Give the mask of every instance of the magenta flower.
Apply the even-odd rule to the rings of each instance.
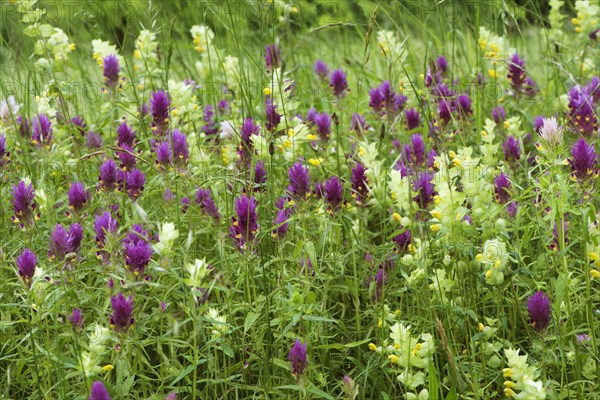
[[[232,217],[232,223],[230,227],[230,235],[238,249],[245,250],[248,243],[253,243],[256,237],[258,230],[257,216],[256,211],[257,203],[254,197],[249,198],[244,194],[236,199],[235,202],[236,217]]]
[[[463,94],[458,96],[457,103],[457,107],[456,107],[458,112],[461,117],[466,117],[472,113],[471,105],[471,101],[468,95]]]
[[[134,304],[133,299],[133,295],[130,295],[128,299],[125,298],[122,293],[119,293],[117,297],[111,297],[111,303],[113,312],[110,318],[110,326],[117,332],[127,332],[134,322],[134,318],[132,317]]]
[[[270,101],[268,101],[266,105],[266,127],[268,131],[272,131],[276,129],[279,124],[281,120],[281,115],[276,112],[277,106]]]
[[[280,60],[278,51],[275,44],[271,45],[267,45],[266,47],[265,56],[264,56],[267,72],[269,72],[276,68],[278,68],[280,64]]]
[[[446,58],[444,56],[440,55],[437,59],[436,61],[436,65],[439,71],[443,73],[444,73],[447,71],[448,67],[448,62]]]
[[[365,117],[364,115],[361,115],[356,112],[354,112],[352,116],[350,127],[350,131],[362,133],[368,128]]]
[[[189,158],[189,153],[188,149],[187,138],[185,134],[181,132],[177,129],[173,129],[172,134],[173,157],[177,163],[185,165]]]
[[[401,234],[397,235],[393,238],[393,241],[396,247],[396,249],[395,249],[398,253],[403,254],[408,250],[412,242],[412,238],[410,230],[406,229]]]
[[[72,325],[75,331],[79,331],[83,329],[84,325],[83,317],[81,312],[78,308],[74,308],[71,315],[68,318]]]
[[[118,179],[118,170],[116,164],[113,159],[109,159],[104,161],[100,168],[99,183],[101,189],[105,191],[110,191],[117,187]]]
[[[331,132],[331,120],[330,116],[326,113],[320,113],[315,117],[314,122],[316,127],[317,133],[321,139],[324,141],[328,140]]]
[[[497,203],[504,204],[510,200],[510,195],[509,191],[511,187],[511,185],[507,175],[502,173],[495,177],[494,182],[494,191]]]
[[[115,234],[118,229],[118,223],[116,219],[112,217],[111,213],[107,211],[102,214],[96,216],[94,224],[96,236],[95,237],[95,241],[97,245],[100,249],[104,248],[106,242],[106,238],[107,234]]]
[[[573,125],[579,133],[586,136],[590,136],[598,131],[598,120],[594,108],[594,96],[598,96],[598,94],[593,94],[588,92],[588,89],[584,88],[582,89],[576,86],[570,89],[569,94],[569,109],[568,116],[572,125]],[[596,93],[600,90],[596,88]]]
[[[572,150],[571,149],[572,158],[568,160],[571,170],[572,177],[580,182],[585,181],[598,175],[598,156],[594,150],[594,144],[588,145],[585,139],[581,138],[573,145]]]
[[[87,203],[90,198],[90,192],[85,190],[85,188],[81,182],[73,182],[70,186],[70,188],[67,195],[69,204],[69,208],[78,213],[82,210]]]
[[[264,162],[260,161],[256,163],[254,170],[253,181],[255,186],[260,187],[264,186],[267,180],[267,174]]]
[[[159,144],[155,147],[156,159],[156,163],[166,168],[172,165],[172,156],[170,147],[168,142],[164,141]]]
[[[363,205],[365,204],[365,201],[369,194],[368,180],[367,180],[365,167],[361,163],[357,163],[357,165],[352,169],[351,174],[352,196],[358,204]]]
[[[501,106],[497,106],[499,107],[494,108],[492,112],[492,116],[495,122],[498,124],[502,123],[506,118],[506,114],[504,108]],[[542,118],[542,122],[543,124],[543,120]],[[536,130],[537,132],[537,127]]]
[[[212,217],[218,222],[220,218],[220,214],[216,205],[211,195],[210,189],[198,189],[195,196],[195,202],[199,205],[201,209],[204,214]]]
[[[18,130],[19,134],[24,138],[31,138],[32,133],[31,132],[31,127],[28,118],[23,116],[18,116],[16,122],[17,120]]]
[[[89,398],[88,396],[88,400],[112,400],[107,390],[103,384],[99,381],[95,381],[92,386],[91,392]]]
[[[551,317],[550,302],[548,296],[542,291],[538,291],[528,299],[527,305],[527,309],[530,317],[529,322],[532,327],[538,332],[540,333],[546,330],[549,325]]]
[[[131,148],[135,147],[136,143],[136,132],[130,127],[124,119],[117,129],[117,143],[119,147],[125,144]]]
[[[382,115],[395,115],[403,109],[407,99],[404,95],[398,94],[393,90],[389,81],[383,81],[378,87],[371,89],[369,93],[370,97],[369,105],[375,113]]]
[[[432,183],[434,175],[426,172],[422,172],[417,175],[416,179],[413,184],[414,190],[417,194],[412,199],[419,205],[421,209],[426,209],[433,201],[434,196],[437,194]]]
[[[310,178],[308,168],[304,166],[300,163],[296,163],[288,170],[289,184],[287,190],[291,197],[296,200],[303,200],[307,198],[310,193]]]
[[[90,149],[97,149],[102,147],[103,143],[102,138],[98,135],[91,131],[86,134],[86,146]]]
[[[322,79],[326,79],[329,74],[329,68],[326,63],[321,60],[317,60],[314,65],[314,71],[317,76]]]
[[[205,133],[208,136],[212,136],[218,134],[218,128],[215,120],[215,116],[214,107],[211,105],[206,105],[203,110],[203,119],[206,124],[201,127],[201,131]]]
[[[25,248],[21,254],[16,258],[16,263],[18,270],[19,275],[22,279],[26,286],[29,288],[31,284],[32,279],[34,275],[37,264],[37,259],[34,253],[29,249]]]
[[[125,180],[127,193],[132,201],[136,201],[144,190],[145,179],[145,175],[139,169],[135,169],[127,173]]]
[[[276,216],[273,222],[276,228],[272,231],[272,235],[274,238],[283,239],[288,230],[289,226],[288,220],[293,213],[293,208],[282,208],[277,211]]]
[[[3,133],[1,134],[0,135],[0,168],[2,168],[8,162],[10,158],[10,154],[7,150],[6,145],[6,137],[4,133]]]
[[[292,374],[298,379],[304,372],[306,368],[307,364],[307,344],[300,341],[301,340],[296,339],[294,343],[291,347],[288,356],[288,360],[290,361],[292,369]]]
[[[82,116],[76,116],[72,118],[71,119],[71,123],[77,130],[81,136],[85,135],[87,129],[87,125],[84,120]]]
[[[511,56],[511,60],[508,64],[508,73],[507,77],[511,80],[511,83],[516,92],[519,92],[525,81],[527,75],[525,69],[525,61],[521,59],[517,52]]]
[[[125,263],[127,267],[135,276],[137,278],[142,275],[145,269],[149,263],[153,254],[151,246],[147,241],[143,239],[140,233],[144,236],[147,236],[147,232],[145,232],[141,226],[137,226],[136,232],[131,232],[123,241]]]
[[[345,74],[342,69],[337,69],[331,73],[330,80],[330,85],[333,91],[333,94],[340,99],[345,96],[348,90],[348,83]]]
[[[72,253],[78,253],[83,237],[83,228],[77,223],[75,223],[69,227],[68,233],[63,226],[59,224],[57,224],[51,234],[48,256],[51,260],[55,259],[60,261],[64,260],[67,254]]]
[[[343,200],[343,185],[339,178],[335,176],[331,176],[325,183],[324,190],[324,194],[325,200],[328,205],[328,211],[333,212],[339,210],[341,204]]]
[[[168,94],[161,90],[152,93],[151,96],[150,105],[152,117],[152,129],[154,133],[160,136],[164,135],[167,130],[169,122],[170,101]]]
[[[521,149],[519,140],[512,136],[508,136],[506,140],[504,141],[502,145],[504,156],[505,161],[510,162],[517,162],[521,155]]]
[[[114,55],[109,55],[103,58],[103,67],[104,69],[103,74],[105,79],[105,83],[107,87],[112,88],[116,87],[119,82],[119,74],[120,70],[118,58]]]
[[[121,162],[120,166],[121,170],[125,171],[129,171],[133,169],[137,163],[137,158],[135,155],[135,151],[132,147],[125,143],[123,143],[116,152],[116,154],[120,161]]]
[[[20,181],[17,185],[13,185],[13,208],[14,214],[12,218],[13,223],[18,223],[21,228],[32,225],[35,219],[39,219],[39,213],[34,215],[37,205],[34,201],[35,192],[32,184],[26,185],[24,181]]]
[[[419,113],[418,111],[413,108],[411,108],[405,112],[407,130],[410,131],[420,126]]]
[[[42,114],[38,114],[32,121],[32,125],[33,129],[32,138],[33,143],[40,147],[44,146],[49,149],[53,137],[52,132],[52,128],[50,119],[46,116]]]

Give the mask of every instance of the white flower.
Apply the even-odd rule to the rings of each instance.
[[[545,118],[543,120],[542,126],[539,128],[538,133],[543,140],[552,145],[560,145],[563,140],[563,132],[561,127],[559,127],[558,123],[555,117]]]
[[[175,229],[175,225],[172,223],[164,223],[161,228],[161,230],[159,233],[159,242],[154,246],[155,250],[161,254],[168,252],[171,248],[174,241],[178,238],[179,234],[178,230]]]
[[[11,95],[6,99],[0,102],[0,115],[2,119],[2,124],[10,124],[13,118],[15,118],[20,109],[20,105],[16,102],[15,97]]]
[[[234,138],[235,136],[235,129],[233,123],[230,121],[222,121],[220,127],[220,138],[223,139],[227,139]]]
[[[205,259],[199,260],[197,258],[193,264],[187,264],[184,269],[189,273],[190,278],[184,279],[184,283],[188,286],[195,288],[202,287],[204,279],[209,273],[209,265]]]

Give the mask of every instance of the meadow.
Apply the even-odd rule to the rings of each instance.
[[[0,399],[419,399],[600,399],[600,214],[598,208],[600,81],[600,4],[587,0],[379,1],[307,0],[89,1],[11,0],[0,5]]]

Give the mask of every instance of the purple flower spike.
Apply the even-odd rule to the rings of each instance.
[[[510,162],[517,162],[521,155],[521,149],[519,140],[512,136],[508,136],[506,140],[504,141],[502,145],[504,156],[505,161]]]
[[[134,322],[134,318],[132,317],[134,304],[133,299],[133,295],[129,295],[129,300],[125,298],[121,292],[117,297],[111,297],[111,303],[113,312],[110,318],[110,326],[117,332],[127,332]]]
[[[87,133],[86,138],[86,146],[90,149],[97,149],[102,147],[103,143],[102,138],[98,135],[91,131]]]
[[[122,146],[124,144],[128,145],[131,148],[135,147],[136,143],[136,136],[135,132],[131,127],[127,125],[126,121],[123,121],[117,129],[117,140],[118,146]]]
[[[119,75],[120,69],[118,59],[115,55],[107,55],[103,60],[104,75],[106,87],[113,88],[119,83]]]
[[[363,133],[367,128],[365,117],[364,115],[361,115],[356,112],[353,115],[351,120],[350,131],[356,131],[360,133]]]
[[[105,191],[109,191],[114,189],[117,185],[118,181],[118,170],[116,164],[113,159],[109,159],[104,161],[100,168],[99,183],[101,189]]]
[[[306,368],[307,364],[307,344],[300,341],[301,340],[296,339],[290,350],[288,356],[288,360],[290,361],[292,369],[292,374],[298,379],[304,372]]]
[[[91,392],[89,398],[88,396],[88,400],[112,400],[107,390],[103,384],[99,381],[95,381],[92,386]]]
[[[16,263],[18,268],[18,272],[23,281],[28,288],[31,286],[31,282],[34,275],[37,263],[37,259],[34,253],[29,249],[25,248],[21,254],[16,258]]]
[[[510,217],[514,218],[516,215],[518,211],[518,203],[514,201],[513,201],[509,203],[507,207],[507,211]]]
[[[67,254],[72,253],[78,253],[80,248],[81,242],[83,238],[83,229],[80,224],[74,223],[69,229],[68,234],[62,225],[57,224],[51,234],[48,256],[51,260],[55,259],[60,261],[64,260]]]
[[[265,56],[264,57],[267,71],[269,72],[276,68],[278,68],[280,64],[280,60],[278,51],[275,44],[271,45],[267,45],[266,48]]]
[[[269,101],[266,106],[266,127],[268,131],[272,131],[276,129],[279,124],[281,120],[281,115],[277,113],[276,108],[277,110],[277,106],[273,104]]]
[[[73,182],[70,186],[67,197],[69,202],[69,207],[77,213],[81,211],[90,199],[90,192],[85,190],[85,188],[81,182]]]
[[[259,187],[264,185],[266,183],[267,179],[267,174],[264,162],[260,161],[256,163],[254,171],[254,178],[253,180],[255,185],[259,186]]]
[[[314,71],[317,76],[322,79],[326,79],[329,74],[329,68],[326,63],[321,60],[317,60],[314,65]]]
[[[72,118],[71,119],[71,123],[77,130],[81,136],[85,135],[87,129],[87,125],[84,120],[82,116],[76,116]]]
[[[287,190],[291,197],[296,200],[303,200],[307,198],[310,193],[310,178],[308,168],[304,166],[300,163],[295,163],[288,171],[288,175],[290,183]]]
[[[217,222],[220,218],[220,214],[212,198],[210,189],[198,189],[195,196],[195,201],[200,207],[203,213],[214,218]]]
[[[471,101],[468,95],[458,95],[457,109],[459,113],[459,115],[463,117],[467,117],[468,115],[472,114],[471,103]]]
[[[571,123],[579,133],[588,137],[594,134],[598,131],[598,120],[594,108],[594,96],[598,96],[597,92],[600,91],[600,89],[595,89],[596,93],[593,94],[588,92],[587,88],[582,89],[579,87],[572,87],[569,92],[569,111],[568,116]]]
[[[159,144],[155,149],[156,157],[156,163],[164,167],[168,167],[172,164],[171,151],[168,141],[164,141]]]
[[[497,203],[504,204],[510,200],[510,196],[509,192],[511,185],[507,175],[502,173],[495,177],[494,182],[494,191]]]
[[[189,154],[186,135],[182,133],[177,129],[174,129],[172,133],[173,152],[173,156],[176,162],[182,164],[186,164],[189,158]]]
[[[425,144],[422,135],[416,134],[411,136],[411,143],[412,155],[414,158],[414,162],[418,165],[423,165],[425,161]]]
[[[347,81],[346,76],[342,69],[338,69],[333,71],[330,77],[330,85],[333,91],[334,95],[340,99],[345,96],[348,90],[348,85]]]
[[[73,309],[72,313],[68,318],[72,325],[74,330],[79,331],[83,329],[84,325],[83,317],[81,312],[78,308],[74,308],[76,309]]]
[[[128,269],[135,275],[136,279],[140,277],[149,263],[153,253],[152,249],[150,244],[135,234],[137,239],[133,241],[131,237],[128,244],[124,244],[124,250],[125,262]]]
[[[369,194],[369,190],[365,167],[361,163],[357,163],[357,164],[352,170],[351,176],[352,192],[352,196],[356,201],[360,205],[364,205],[365,201]]]
[[[257,203],[254,197],[248,198],[245,194],[235,199],[235,204],[236,216],[232,218],[232,224],[230,227],[230,238],[232,238],[238,249],[245,250],[248,243],[253,243],[256,237],[258,230],[257,216],[256,211]]]
[[[519,91],[524,83],[527,75],[525,69],[525,61],[521,59],[517,52],[511,56],[511,60],[508,64],[508,77],[511,81],[513,88],[517,91]]]
[[[316,116],[314,121],[319,137],[324,141],[328,140],[331,132],[331,119],[327,113],[321,113]]]
[[[111,213],[107,211],[100,215],[96,215],[94,225],[96,234],[95,239],[96,243],[99,248],[103,248],[106,243],[106,238],[107,234],[115,234],[118,229],[118,223],[116,219],[112,217]]]
[[[495,122],[498,124],[502,123],[506,118],[506,114],[504,108],[501,106],[497,106],[499,107],[494,108],[492,112],[492,116]]]
[[[547,295],[542,291],[538,291],[528,299],[527,305],[527,309],[530,317],[529,322],[532,327],[538,332],[540,333],[546,330],[549,325],[551,317],[550,301]]]
[[[20,181],[17,185],[13,185],[13,208],[14,214],[12,217],[12,221],[19,224],[21,228],[32,225],[35,219],[39,218],[39,214],[34,214],[37,207],[37,204],[33,201],[35,196],[35,192],[32,184],[26,185],[24,181]]]
[[[448,67],[448,63],[447,59],[443,56],[439,56],[436,61],[436,63],[437,67],[440,72],[444,73],[447,71]]]
[[[281,209],[277,211],[276,216],[273,222],[276,227],[271,234],[274,238],[283,239],[289,227],[288,219],[289,219],[293,212],[294,209],[288,208],[286,209]]]
[[[416,179],[413,184],[414,190],[417,194],[412,199],[419,205],[421,209],[426,209],[433,201],[434,196],[437,194],[432,183],[434,175],[426,172],[422,172],[418,174]]]
[[[213,105],[206,105],[203,110],[203,120],[207,123],[201,127],[201,131],[205,133],[208,136],[212,136],[218,134],[218,129],[217,125],[215,121],[215,113]]]
[[[10,157],[10,153],[8,151],[7,153],[6,142],[6,137],[4,133],[0,135],[0,168],[2,168],[5,164],[9,162]]]
[[[126,184],[127,192],[131,200],[136,201],[139,197],[144,189],[145,179],[145,175],[139,169],[134,169],[134,170],[126,174]]]
[[[116,154],[119,159],[121,163],[120,168],[124,171],[129,171],[136,165],[137,161],[135,154],[135,150],[127,144],[123,144],[119,147],[121,151],[117,151]]]
[[[594,144],[588,145],[585,139],[581,138],[573,145],[572,150],[571,149],[572,158],[568,160],[571,170],[572,177],[580,182],[583,182],[598,175],[598,167],[597,169],[598,156],[594,150]]]
[[[328,205],[328,211],[333,212],[339,210],[341,204],[343,200],[343,186],[341,182],[337,176],[333,176],[325,182],[324,191],[324,196],[326,201]]]
[[[158,92],[152,92],[151,96],[150,105],[152,117],[152,129],[154,133],[160,136],[166,133],[169,121],[169,115],[170,101],[167,93],[161,90],[156,91]]]
[[[396,247],[396,251],[401,254],[403,254],[407,251],[409,250],[409,246],[410,246],[412,242],[412,238],[410,230],[406,229],[404,232],[394,237],[393,240]]]
[[[38,116],[33,118],[32,123],[33,128],[32,139],[33,143],[40,147],[44,147],[49,148],[53,137],[52,132],[52,128],[50,119],[46,116],[42,114],[38,114]]]
[[[405,112],[407,130],[410,131],[420,126],[419,116],[419,112],[417,111],[413,108],[410,109]]]

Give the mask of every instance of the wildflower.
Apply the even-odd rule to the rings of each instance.
[[[425,144],[422,136],[418,134],[411,135],[411,158],[414,157],[414,160],[417,165],[423,165],[425,158]]]
[[[181,211],[184,215],[186,213],[189,208],[189,197],[185,196],[187,197],[183,197],[180,202],[181,207]]]
[[[328,210],[331,212],[339,210],[341,204],[343,200],[343,186],[341,181],[335,176],[333,176],[325,182],[324,193],[325,199],[328,204]]]
[[[294,343],[290,349],[288,356],[288,360],[290,361],[292,369],[292,374],[298,379],[304,372],[306,368],[307,364],[307,344],[300,341],[301,340],[296,339]]]
[[[90,149],[97,149],[102,147],[103,143],[102,138],[98,135],[91,131],[87,133],[86,138],[86,146]]]
[[[351,178],[352,190],[352,194],[353,198],[357,201],[357,203],[362,205],[365,201],[369,194],[369,190],[365,167],[361,163],[357,163],[357,164],[352,170]]]
[[[203,110],[203,120],[207,123],[201,127],[201,131],[205,133],[208,136],[212,136],[218,134],[218,128],[216,124],[215,117],[214,107],[211,105],[206,105]]]
[[[248,198],[245,194],[235,199],[235,204],[236,216],[232,218],[232,224],[230,227],[230,235],[237,247],[241,250],[245,250],[247,244],[254,242],[258,229],[257,216],[256,211],[257,203],[254,197]]]
[[[83,319],[81,311],[78,308],[74,308],[71,315],[68,318],[72,325],[74,330],[78,331],[83,329],[84,325]]]
[[[266,107],[266,127],[268,131],[274,131],[280,123],[281,119],[281,115],[276,112],[277,106],[272,103],[273,102],[268,101]]]
[[[501,106],[497,106],[499,107],[494,108],[492,112],[492,116],[496,124],[501,124],[506,118],[506,114],[504,108]]]
[[[383,287],[387,281],[387,273],[384,268],[379,268],[376,274],[368,277],[366,283],[370,288],[372,283],[374,286],[373,300],[377,300],[381,298]]]
[[[85,134],[87,129],[87,125],[84,120],[82,116],[76,116],[72,118],[71,119],[71,124],[74,125],[77,130],[80,134],[82,136],[86,135]]]
[[[152,129],[154,133],[160,136],[166,133],[169,121],[169,114],[170,102],[168,94],[161,90],[155,91],[157,92],[152,92],[151,96],[150,105],[152,117]]]
[[[507,202],[510,198],[509,192],[511,185],[509,180],[506,174],[502,173],[495,177],[494,182],[494,190],[497,203],[503,204]]]
[[[253,180],[255,185],[259,187],[263,186],[266,183],[267,179],[267,175],[265,166],[264,162],[260,161],[256,163],[254,170]]]
[[[293,209],[289,208],[282,208],[277,211],[276,216],[273,222],[275,228],[272,232],[272,236],[276,238],[281,239],[285,236],[289,227],[288,219],[289,219],[293,212]]]
[[[101,189],[105,191],[109,191],[113,189],[117,186],[118,180],[118,170],[114,160],[110,159],[104,161],[100,168],[99,183]]]
[[[412,242],[411,231],[407,229],[400,233],[402,234],[396,235],[393,239],[393,241],[396,246],[396,251],[397,251],[401,254],[405,253],[409,248]]]
[[[126,266],[137,278],[142,274],[149,263],[153,253],[151,246],[148,242],[140,237],[135,233],[130,233],[136,240],[130,237],[128,242],[124,241],[124,253]]]
[[[331,119],[327,113],[320,113],[315,117],[314,121],[317,131],[318,135],[320,136],[321,140],[325,141],[329,138],[331,131]]]
[[[64,260],[67,254],[72,253],[78,253],[80,248],[81,242],[83,238],[83,228],[77,222],[70,226],[68,233],[61,224],[57,224],[51,234],[48,255],[49,259],[56,259],[60,261]]]
[[[420,126],[419,116],[419,112],[414,109],[414,107],[405,112],[405,114],[407,130],[410,131]]]
[[[348,89],[348,85],[347,81],[346,76],[342,69],[337,69],[331,73],[330,80],[330,85],[333,91],[334,95],[340,99],[345,96]]]
[[[415,201],[422,209],[426,209],[433,200],[433,197],[437,194],[432,183],[434,175],[426,172],[422,172],[418,174],[416,179],[413,184],[414,190],[417,194],[413,197],[413,201]]]
[[[310,178],[308,168],[303,166],[301,163],[295,163],[288,171],[288,175],[290,183],[287,190],[291,197],[296,200],[304,200],[310,193]]]
[[[107,211],[100,215],[96,215],[94,225],[96,234],[95,239],[96,243],[99,248],[103,248],[106,243],[106,238],[107,234],[113,234],[117,232],[118,228],[118,223],[116,219],[114,219],[109,211]]]
[[[164,141],[157,145],[155,149],[156,157],[156,164],[161,165],[164,167],[170,166],[172,163],[172,156],[170,147],[168,141]]]
[[[135,169],[127,173],[125,180],[127,192],[129,196],[132,201],[136,201],[139,197],[144,189],[145,179],[145,175],[139,169]]]
[[[103,384],[99,381],[95,381],[92,386],[91,392],[89,398],[88,396],[88,400],[111,400],[111,398],[107,390]]]
[[[127,144],[123,143],[116,152],[116,154],[120,161],[120,169],[124,171],[128,171],[132,170],[137,163],[137,157],[135,156],[134,149]]]
[[[222,115],[226,116],[231,114],[231,107],[229,103],[226,99],[221,99],[217,104],[217,112]]]
[[[0,102],[0,116],[2,124],[7,125],[11,124],[14,117],[20,110],[20,106],[12,95]]]
[[[252,155],[255,153],[253,140],[252,137],[259,135],[260,130],[260,126],[256,124],[252,118],[245,119],[240,131],[241,140],[237,153],[240,159],[241,164],[246,167],[249,165]]]
[[[113,312],[110,318],[110,326],[117,332],[127,332],[134,322],[134,318],[132,317],[134,304],[133,299],[133,295],[130,295],[128,299],[125,298],[121,292],[116,297],[112,296],[111,301]]]
[[[551,316],[550,311],[550,301],[547,295],[542,291],[538,291],[528,299],[527,305],[527,309],[530,317],[529,322],[532,327],[538,332],[543,332],[549,325]]]
[[[515,162],[519,160],[521,153],[520,141],[513,136],[508,136],[506,140],[504,141],[502,145],[505,161],[510,162],[514,161]]]
[[[10,155],[6,148],[6,137],[4,133],[0,135],[0,168],[2,167],[9,161]]]
[[[558,230],[558,226],[557,222],[554,222],[553,233],[553,239],[550,248],[555,251],[558,251],[560,247],[560,239]],[[568,242],[567,235],[568,224],[566,220],[565,220],[563,224],[563,233],[565,244]]]
[[[359,391],[359,385],[355,385],[355,384],[354,380],[350,377],[351,376],[345,375],[342,380],[342,389],[344,393],[346,399],[351,400],[353,400],[358,397]]]
[[[46,116],[42,114],[38,114],[32,121],[32,125],[33,129],[32,138],[33,143],[41,147],[44,146],[49,148],[53,137],[52,132],[52,125],[50,119]]]
[[[14,214],[12,217],[12,221],[19,224],[21,228],[32,225],[34,220],[39,218],[39,214],[33,215],[38,205],[34,202],[35,192],[32,184],[26,185],[24,181],[20,181],[17,185],[13,185],[13,206]]]
[[[518,92],[521,88],[525,81],[527,75],[525,69],[525,62],[519,56],[517,52],[511,56],[511,60],[508,64],[508,74],[507,76],[511,81],[514,90]]]
[[[361,133],[366,129],[367,129],[366,121],[364,115],[361,115],[355,112],[352,116],[350,127],[350,131],[357,131]]]
[[[471,105],[471,101],[468,95],[459,95],[457,101],[457,109],[460,116],[465,117],[472,113]]]
[[[452,118],[453,106],[451,101],[447,99],[443,98],[442,98],[438,100],[438,110],[439,118],[445,123],[449,122]]]
[[[438,56],[437,60],[436,58],[436,63],[437,67],[440,72],[444,73],[447,71],[448,67],[448,63],[447,59],[443,56]]]
[[[32,134],[31,133],[31,127],[29,121],[27,117],[19,116],[18,116],[16,120],[18,127],[18,131],[20,135],[24,138],[30,138]]]
[[[394,115],[403,109],[407,99],[404,95],[398,94],[393,90],[389,81],[383,81],[377,88],[371,89],[369,93],[370,97],[369,105],[375,113],[380,114]]]
[[[220,214],[212,198],[210,189],[198,189],[195,196],[195,202],[199,205],[203,212],[203,213],[212,217],[218,221],[220,218]]]
[[[107,87],[112,88],[116,87],[119,82],[119,74],[120,70],[118,58],[114,55],[111,54],[103,58],[103,66],[104,70],[103,74],[105,79],[105,83]]]
[[[585,139],[581,138],[573,145],[571,152],[572,158],[568,160],[571,170],[571,176],[581,182],[598,175],[598,170],[597,166],[598,156],[594,150],[594,144],[588,145]]]
[[[326,63],[321,60],[317,60],[314,65],[314,71],[317,76],[322,79],[326,79],[326,78],[329,74],[329,68]]]
[[[37,263],[37,259],[34,253],[29,249],[25,248],[21,254],[16,258],[16,262],[19,276],[20,276],[25,284],[28,288],[31,286],[31,282],[34,275]]]
[[[69,207],[77,213],[81,211],[88,201],[90,197],[90,192],[85,190],[85,188],[81,182],[73,182],[70,186],[67,196],[68,197]]]
[[[514,218],[516,215],[518,211],[518,203],[514,201],[511,201],[507,206],[507,211],[510,217]]]
[[[272,45],[267,45],[265,55],[264,57],[266,65],[267,72],[271,73],[270,72],[279,67],[280,63],[280,59],[279,56],[278,51],[275,44]]]
[[[118,146],[122,146],[123,144],[127,144],[131,148],[135,147],[136,143],[136,132],[130,127],[124,119],[117,129],[117,140]]]
[[[569,102],[568,107],[569,109],[568,116],[571,123],[576,128],[578,132],[586,136],[590,136],[598,131],[598,120],[594,110],[593,102],[594,100],[594,95],[589,93],[587,88],[582,89],[579,87],[574,87],[569,90]],[[597,93],[599,89],[595,88]]]
[[[174,129],[171,136],[173,149],[173,158],[184,164],[189,160],[189,154],[186,135],[181,132],[177,129]]]
[[[561,144],[563,140],[563,132],[561,127],[559,127],[558,123],[555,117],[549,118],[543,118],[541,126],[537,129],[540,138],[550,145],[557,146]]]

